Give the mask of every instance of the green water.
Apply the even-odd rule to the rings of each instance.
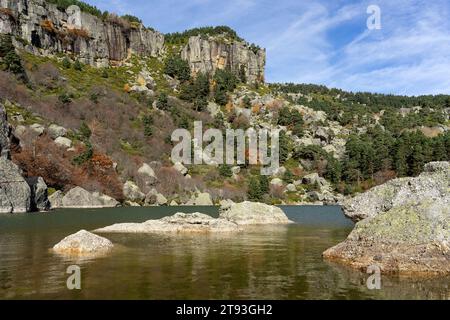
[[[178,211],[189,212],[198,211],[217,216],[217,208],[127,208],[92,210],[61,210],[46,214],[0,215],[0,299],[423,299],[450,299],[450,278],[418,280],[382,277],[382,290],[371,291],[367,289],[366,282],[368,275],[323,261],[321,253],[328,248],[344,240],[353,227],[352,223],[345,219],[338,207],[284,207],[285,212],[297,225],[253,228],[242,234],[229,236],[187,236],[169,237],[150,235],[105,235],[117,245],[112,253],[105,257],[89,260],[75,261],[55,255],[48,250],[66,236],[82,229],[90,230],[121,222],[141,222],[170,215]],[[81,267],[81,291],[71,291],[66,288],[67,268],[75,264]]]

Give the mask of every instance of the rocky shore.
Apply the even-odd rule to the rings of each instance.
[[[375,265],[379,266],[383,273],[392,273],[406,275],[427,275],[450,274],[450,162],[437,162],[426,165],[424,173],[417,178],[397,179],[376,188],[364,194],[355,197],[344,204],[344,211],[347,216],[358,222],[354,230],[344,242],[326,251],[323,255],[325,259],[341,263],[365,271],[368,266]]]

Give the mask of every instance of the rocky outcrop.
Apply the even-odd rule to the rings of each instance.
[[[346,241],[328,250],[324,254],[325,259],[342,263],[364,271],[371,265],[378,265],[383,273],[398,273],[408,275],[422,274],[426,275],[441,274],[450,274],[450,196],[440,199],[434,200],[430,198],[419,202],[413,201],[403,205],[395,207],[374,217],[368,218],[358,223]]]
[[[163,206],[167,205],[168,201],[166,197],[158,192],[156,189],[153,189],[146,195],[145,200],[145,204],[148,205],[152,206],[153,205],[159,206]]]
[[[117,224],[94,231],[100,233],[144,233],[167,234],[198,234],[221,233],[226,233],[239,232],[241,230],[237,224],[223,219],[216,219],[204,214],[198,213],[188,214],[182,213],[178,213],[170,217],[163,218],[159,220],[152,220],[142,223],[131,223]]]
[[[441,198],[449,193],[450,174],[450,167],[449,162],[435,162],[426,165],[424,171],[419,177],[396,179],[374,188],[367,192],[347,200],[342,203],[345,214],[355,222],[378,215],[379,213],[386,212],[392,208],[404,205],[413,201],[419,203],[428,199],[437,199]]]
[[[67,133],[68,132],[66,128],[53,124],[51,124],[48,128],[48,133],[52,139],[56,140],[57,139],[61,137],[65,137]]]
[[[47,211],[51,208],[51,204],[48,198],[48,189],[46,184],[43,178],[39,177],[33,177],[25,179],[30,187],[31,193],[31,211]]]
[[[164,37],[161,33],[145,28],[141,25],[133,25],[116,18],[108,18],[104,20],[94,16],[69,7],[66,12],[60,11],[56,5],[48,3],[44,0],[23,0],[15,1],[3,0],[0,5],[7,10],[0,11],[0,33],[12,33],[17,37],[25,40],[30,44],[25,48],[35,53],[55,54],[60,53],[72,53],[78,56],[81,61],[95,66],[106,66],[111,61],[122,61],[126,59],[133,53],[143,56],[157,56],[163,51]]]
[[[155,184],[158,180],[152,167],[149,165],[145,163],[138,169],[138,173],[139,175],[143,180],[146,186],[151,186]]]
[[[247,225],[288,224],[292,223],[281,209],[277,207],[260,203],[250,202],[246,201],[241,203],[224,203],[220,210],[220,218],[233,222],[239,225]]]
[[[120,203],[114,199],[106,195],[101,194],[97,192],[92,193],[80,187],[75,187],[68,192],[64,195],[61,191],[58,191],[48,198],[53,209],[62,208],[112,208],[116,207],[120,205]]]
[[[183,48],[181,56],[184,60],[188,61],[191,69],[194,74],[201,73],[212,74],[218,69],[228,69],[238,75],[244,69],[246,76],[247,83],[260,83],[264,82],[264,73],[266,54],[264,49],[253,50],[247,43],[238,41],[228,41],[211,37],[208,40],[201,36],[195,36],[189,38],[188,44]]]
[[[31,208],[31,191],[29,186],[21,174],[21,172],[17,165],[16,165],[4,157],[0,157],[0,213],[22,213],[29,212]]]
[[[357,223],[355,228],[346,241],[324,252],[324,258],[351,266],[365,271],[368,266],[375,265],[379,266],[384,273],[397,273],[409,275],[423,274],[425,275],[450,274],[450,167],[448,162],[430,163],[425,167],[426,171],[420,176],[416,178],[400,179],[389,182],[350,201],[354,205],[345,207],[346,214],[356,220],[366,217]],[[359,214],[355,215],[359,209]]]
[[[125,196],[128,200],[136,202],[143,202],[146,196],[135,183],[131,181],[127,181],[124,185],[123,190]]]
[[[60,242],[53,247],[53,252],[60,254],[75,256],[92,255],[102,254],[106,253],[111,250],[114,246],[111,241],[107,239],[91,233],[84,230],[78,232],[65,238]]]
[[[10,161],[10,156],[11,141],[13,138],[11,127],[7,121],[7,115],[4,108],[0,103],[0,212],[7,213],[20,213],[32,211],[45,211],[49,209],[49,203],[47,197],[47,186],[42,178],[35,177],[25,179],[19,167]]]
[[[126,62],[133,53],[143,57],[159,57],[165,52],[165,40],[163,34],[135,23],[131,23],[115,16],[100,18],[81,11],[72,6],[63,11],[55,5],[42,0],[2,0],[0,14],[0,33],[12,34],[21,41],[16,41],[16,46],[23,47],[34,54],[55,55],[59,53],[75,54],[80,61],[95,66],[104,67],[113,64]],[[182,58],[188,61],[193,75],[200,72],[212,74],[218,69],[228,69],[237,74],[245,72],[247,83],[264,82],[265,50],[254,47],[242,41],[233,41],[218,37],[205,38],[200,36],[190,37],[188,43],[182,50]],[[145,85],[139,81],[133,88],[137,91],[150,91],[152,81],[146,81]]]

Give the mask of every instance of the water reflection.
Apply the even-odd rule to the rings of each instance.
[[[0,298],[7,299],[27,298],[62,299],[419,299],[449,299],[449,278],[422,280],[403,279],[383,277],[381,291],[369,291],[365,285],[368,275],[322,261],[321,252],[346,238],[352,226],[334,211],[327,211],[323,208],[303,211],[298,208],[286,208],[287,215],[300,224],[287,226],[248,228],[245,233],[228,235],[163,236],[147,235],[105,235],[117,245],[110,255],[98,259],[75,261],[69,258],[54,255],[48,249],[68,234],[83,229],[92,229],[123,221],[143,222],[154,216],[161,216],[174,213],[159,211],[153,212],[129,209],[128,216],[123,218],[124,210],[118,211],[73,212],[60,212],[58,216],[50,216],[47,221],[21,217],[7,222],[8,228],[0,217]],[[80,265],[82,272],[82,291],[68,291],[66,287],[66,268],[74,263]],[[214,215],[216,209],[210,208],[210,213]]]

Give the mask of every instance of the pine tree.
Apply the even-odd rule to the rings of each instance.
[[[249,180],[248,191],[247,196],[250,201],[261,201],[262,197],[262,194],[259,181],[254,177],[251,177],[250,182]]]

